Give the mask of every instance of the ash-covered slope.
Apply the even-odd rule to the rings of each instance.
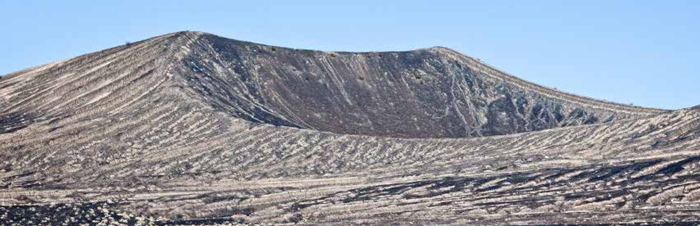
[[[469,137],[508,134],[566,126],[595,123],[655,114],[662,111],[609,103],[576,96],[537,86],[505,74],[471,58],[441,47],[401,52],[354,53],[299,50],[243,42],[200,33],[185,33],[194,40],[187,48],[192,51],[183,60],[190,70],[179,72],[187,77],[188,85],[197,89],[202,95],[210,98],[213,105],[248,120],[346,134],[356,134],[414,138]]]
[[[78,113],[97,114],[103,111],[84,110],[98,107],[112,114],[140,99],[159,95],[150,92],[166,89],[170,92],[188,94],[187,101],[198,101],[222,112],[251,121],[340,133],[415,138],[468,137],[508,134],[566,126],[596,123],[656,114],[662,110],[635,107],[593,100],[548,89],[514,78],[475,60],[445,48],[433,48],[402,52],[356,53],[333,53],[275,47],[227,39],[208,34],[195,32],[181,32],[103,51],[7,75],[1,82],[0,108],[2,131],[10,132],[42,119],[59,118]]]
[[[329,53],[281,48],[236,41],[196,32],[170,34],[10,74],[0,79],[0,221],[61,223],[50,219],[89,223],[119,218],[133,222],[139,219],[116,212],[125,212],[163,223],[205,223],[228,222],[265,223],[456,223],[595,223],[697,221],[700,210],[700,184],[697,179],[700,160],[700,113],[693,109],[666,111],[606,103],[550,90],[505,75],[474,60],[443,48],[391,53]],[[484,136],[475,138],[443,139],[470,136]]]

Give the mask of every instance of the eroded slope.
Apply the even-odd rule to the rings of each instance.
[[[189,53],[183,61],[190,69],[179,73],[187,77],[189,86],[194,87],[204,96],[210,97],[213,106],[226,110],[239,117],[252,121],[339,133],[415,138],[468,137],[509,134],[575,125],[589,124],[650,115],[663,112],[660,110],[621,105],[584,98],[544,88],[507,75],[477,61],[445,48],[433,48],[402,52],[356,53],[334,53],[283,48],[238,41],[200,33],[187,33],[193,40]]]
[[[339,133],[414,138],[469,137],[508,134],[574,125],[589,124],[653,115],[664,111],[609,103],[576,96],[544,88],[512,77],[475,60],[444,48],[434,48],[402,52],[360,53],[331,53],[275,47],[238,41],[196,32],[181,32],[103,51],[10,74],[0,81],[1,88],[0,105],[2,131],[10,132],[42,119],[60,118],[80,112],[97,115],[100,111],[84,110],[96,107],[118,112],[120,105],[130,105],[165,83],[189,95],[189,99],[201,102],[219,111],[250,121]]]

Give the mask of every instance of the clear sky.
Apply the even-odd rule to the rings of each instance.
[[[481,60],[523,79],[572,93],[623,103],[652,107],[675,109],[700,105],[700,1],[587,0],[583,1],[378,1],[300,1],[38,1],[25,0],[21,1],[0,1],[0,75],[37,65],[59,60],[158,35],[183,30],[203,31],[230,38],[280,46],[331,51],[369,51],[406,50],[435,46],[445,46]]]

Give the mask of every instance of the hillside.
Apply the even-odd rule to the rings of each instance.
[[[195,32],[180,32],[67,60],[8,75],[0,83],[4,96],[0,101],[0,112],[6,115],[1,120],[18,123],[9,129],[20,128],[43,119],[48,120],[99,106],[115,113],[132,104],[131,99],[152,98],[178,93],[188,95],[180,98],[199,102],[218,112],[249,121],[338,133],[413,138],[452,138],[510,134],[566,126],[603,122],[652,115],[662,110],[615,104],[572,95],[538,86],[510,76],[471,58],[441,47],[402,52],[352,53],[332,53],[275,47],[227,39],[208,34]],[[16,122],[19,115],[24,115],[25,122]],[[86,114],[96,115],[101,112],[90,111]],[[124,102],[118,99],[130,99]]]
[[[513,77],[472,58],[441,47],[402,52],[345,53],[298,50],[237,41],[199,32],[178,32],[4,75],[0,82],[0,207],[0,220],[41,222],[45,217],[70,221],[71,215],[81,222],[113,218],[170,223],[211,223],[222,222],[275,223],[292,222],[345,224],[350,223],[477,223],[484,224],[661,222],[700,221],[700,185],[697,180],[700,155],[700,113],[695,108],[671,111],[616,104],[552,90]]]

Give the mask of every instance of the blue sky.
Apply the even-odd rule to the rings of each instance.
[[[166,33],[184,30],[203,31],[230,38],[288,47],[334,51],[367,51],[406,50],[435,46],[445,46],[486,62],[523,79],[572,93],[618,102],[651,107],[674,109],[700,105],[700,1],[600,1],[594,0],[572,1],[372,1],[353,0],[349,1],[49,1],[0,1],[0,75],[26,68]]]

